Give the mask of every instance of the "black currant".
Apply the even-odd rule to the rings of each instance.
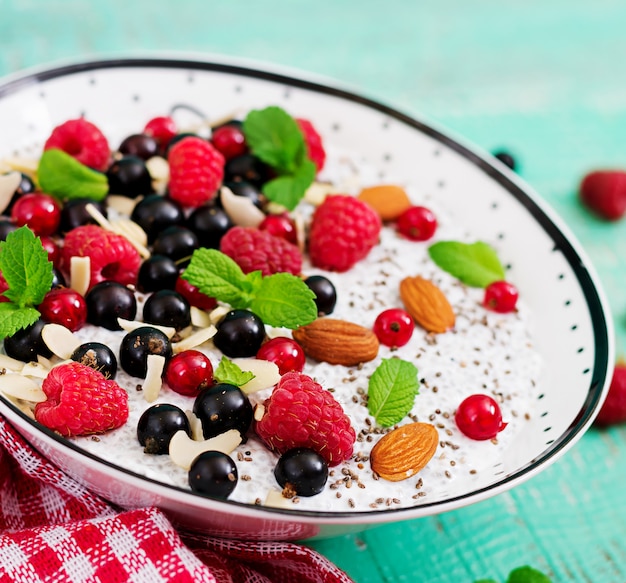
[[[215,346],[224,353],[227,357],[248,357],[255,356],[259,349],[265,337],[265,328],[261,319],[251,311],[239,309],[229,311],[217,326],[217,331],[213,339]]]
[[[199,246],[207,248],[211,248],[218,249],[222,237],[233,225],[232,221],[225,211],[219,206],[215,204],[208,204],[197,208],[190,215],[187,220],[186,226],[197,236]]]
[[[12,358],[25,362],[37,361],[37,354],[47,358],[51,357],[52,353],[42,339],[41,333],[45,323],[41,318],[33,324],[19,330],[15,334],[4,338],[4,348],[7,355]]]
[[[162,231],[155,240],[153,246],[153,252],[156,254],[164,255],[176,261],[190,257],[195,249],[198,248],[198,237],[189,229],[179,226],[171,226]]]
[[[237,484],[238,478],[238,473],[235,463],[230,456],[218,451],[207,451],[200,454],[193,462],[189,471],[188,478],[190,489],[195,493],[221,499],[227,499],[234,489]]]
[[[135,198],[140,195],[149,194],[153,192],[152,179],[144,161],[140,158],[136,156],[124,156],[120,160],[116,160],[109,168],[106,173],[109,185],[109,194],[126,196],[131,198]]]
[[[91,199],[81,198],[68,201],[64,203],[61,213],[60,231],[65,233],[77,227],[88,224],[96,224],[95,220],[88,212],[86,208],[88,204],[93,205],[103,216],[107,217],[107,212],[105,204]]]
[[[35,192],[36,188],[34,182],[27,174],[21,173],[21,177],[20,182],[9,203],[6,209],[4,209],[4,214],[9,215],[14,204],[18,198],[25,194],[29,194]]]
[[[328,315],[332,313],[335,307],[337,299],[336,289],[329,279],[320,275],[314,275],[306,278],[304,282],[313,292],[316,296],[314,300],[318,310],[318,315],[321,316]]]
[[[138,274],[137,284],[139,290],[144,293],[151,292],[163,289],[174,289],[180,270],[173,259],[160,255],[152,255],[141,264]]]
[[[52,288],[67,287],[66,281],[63,275],[58,269],[53,267],[53,273]]]
[[[172,349],[171,342],[165,334],[156,328],[149,326],[144,326],[136,329],[124,336],[120,345],[119,362],[123,370],[132,376],[141,378],[145,378],[147,370],[147,357],[150,355],[156,355],[163,356],[167,362],[172,357]]]
[[[85,296],[85,300],[87,304],[87,321],[92,324],[112,330],[120,330],[118,318],[129,320],[133,320],[136,316],[137,306],[135,295],[129,288],[120,283],[107,280],[94,285]]]
[[[513,170],[516,170],[516,160],[509,152],[504,150],[494,152],[494,157],[499,160],[508,167]]]
[[[118,149],[121,154],[135,156],[145,161],[157,155],[159,150],[157,141],[151,136],[144,134],[134,134],[125,138],[120,145]]]
[[[182,295],[171,289],[163,289],[155,292],[148,297],[143,307],[143,319],[145,323],[171,327],[180,330],[190,325],[191,323],[190,305]]]
[[[252,183],[245,180],[239,180],[237,181],[229,181],[224,184],[224,186],[230,189],[235,195],[244,197],[250,199],[256,207],[261,208],[263,199],[262,198],[261,191]]]
[[[243,437],[251,425],[253,414],[253,408],[247,396],[237,386],[224,383],[218,383],[201,391],[194,401],[193,412],[201,422],[205,439],[213,437],[231,429],[237,429]]]
[[[18,227],[11,221],[7,219],[0,219],[0,241],[5,241],[9,233],[16,231]]]
[[[117,372],[117,358],[111,349],[104,344],[97,342],[88,342],[81,345],[75,349],[70,358],[75,361],[90,367],[101,372],[107,378],[114,379]]]
[[[138,224],[146,233],[148,238],[148,242],[152,243],[160,233],[169,227],[182,224],[185,217],[182,209],[180,205],[174,201],[158,194],[151,194],[143,199],[135,205],[131,215],[131,220]]]
[[[191,429],[189,421],[183,410],[176,406],[169,404],[157,404],[146,409],[139,419],[137,427],[137,437],[139,442],[144,448],[144,453],[160,455],[169,453],[169,447],[171,439],[177,432],[182,430],[191,438]]]
[[[270,170],[268,166],[259,159],[251,154],[243,154],[227,161],[224,170],[224,182],[239,181],[246,181],[258,187],[265,183],[270,178]]]
[[[314,450],[306,448],[294,448],[282,454],[274,470],[275,478],[282,488],[290,488],[296,495],[305,497],[317,495],[323,490],[328,478],[328,467],[323,457]]]

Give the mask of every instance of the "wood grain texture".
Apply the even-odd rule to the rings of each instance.
[[[626,34],[626,4],[620,0],[567,0],[514,2],[445,0],[429,2],[355,0],[310,2],[270,0],[264,2],[184,0],[178,2],[54,0],[0,0],[0,74],[77,56],[107,56],[132,51],[176,50],[227,54],[296,67],[338,79],[364,93],[409,113],[422,112],[486,150],[507,147],[520,161],[520,174],[554,207],[591,255],[614,311],[619,355],[626,355],[626,221],[609,225],[590,216],[577,201],[576,188],[584,172],[597,167],[626,167]],[[623,583],[626,579],[626,508],[622,492],[626,477],[626,427],[602,431],[592,430],[554,466],[525,484],[494,499],[436,517],[380,527],[364,533],[312,544],[361,583],[398,582],[459,583],[490,576],[503,582],[512,568],[529,563],[563,582]]]

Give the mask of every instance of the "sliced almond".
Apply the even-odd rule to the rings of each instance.
[[[9,395],[3,395],[9,401],[20,411],[30,419],[35,420],[35,418],[33,410],[35,403],[16,398]]]
[[[320,182],[313,182],[306,191],[304,197],[305,201],[314,206],[319,206],[325,199],[329,195],[336,192],[336,188],[332,183]]]
[[[47,400],[47,397],[41,388],[38,383],[27,377],[20,374],[10,373],[0,375],[0,392],[6,395],[29,402],[38,403]]]
[[[25,364],[20,373],[22,376],[44,379],[46,378],[48,374],[50,369],[46,368],[41,364],[37,362],[30,362]]]
[[[209,314],[212,325],[217,325],[226,315],[232,309],[227,306],[218,306],[212,310]]]
[[[201,329],[179,342],[172,344],[172,349],[175,354],[187,350],[201,346],[203,344],[209,340],[216,334],[217,330],[214,325],[209,327]]]
[[[265,219],[265,214],[247,197],[235,195],[228,187],[223,186],[220,191],[220,199],[224,209],[235,225],[246,227],[256,227]]]
[[[73,353],[82,343],[68,328],[58,324],[46,324],[42,329],[41,335],[44,342],[53,354],[65,360],[69,359]]]
[[[15,359],[3,354],[0,354],[0,369],[6,369],[13,372],[20,372],[24,366],[24,362]]]
[[[257,404],[254,409],[254,420],[258,422],[262,419],[265,413],[265,406],[262,404]]]
[[[0,214],[7,208],[20,184],[21,180],[21,174],[15,170],[6,174],[0,176]]]
[[[162,378],[165,365],[165,359],[163,356],[155,354],[149,354],[147,357],[147,367],[146,376],[142,385],[142,393],[145,400],[150,403],[155,401],[158,397],[162,386]]]
[[[31,177],[35,176],[39,165],[39,160],[35,158],[17,157],[2,158],[2,165],[9,169],[26,174]]]
[[[81,257],[75,256],[70,258],[70,285],[71,289],[84,296],[89,288],[91,279],[91,273],[90,256]]]
[[[143,327],[149,325],[149,326],[159,330],[162,332],[170,339],[176,334],[176,329],[172,327],[162,326],[154,324],[147,324],[144,322],[136,321],[132,321],[121,318],[117,318],[118,323],[122,329],[128,332],[132,332],[138,328]]]
[[[181,430],[174,434],[169,445],[169,454],[172,461],[177,465],[188,471],[195,458],[206,451],[218,451],[229,455],[241,443],[242,439],[239,431],[235,429],[231,429],[219,435],[203,441],[195,441],[188,436],[186,432]]]
[[[250,394],[265,389],[269,388],[277,384],[281,377],[278,366],[273,362],[252,358],[235,358],[232,360],[243,372],[251,372],[256,376],[239,388],[245,393]]]
[[[279,508],[292,508],[293,504],[290,499],[283,496],[282,492],[271,488],[268,492],[264,502],[263,503],[264,506]]]
[[[155,191],[160,194],[164,194],[167,188],[170,174],[169,169],[169,165],[166,159],[160,156],[154,156],[146,161],[146,167],[152,179],[152,185]]]
[[[185,413],[189,422],[192,434],[192,439],[196,441],[203,441],[204,439],[201,420],[190,410],[186,410]]]
[[[200,328],[206,328],[210,327],[213,323],[211,320],[210,314],[204,310],[200,309],[195,306],[191,306],[190,310],[191,318],[191,322],[193,326]]]
[[[132,199],[128,197],[120,195],[111,195],[111,194],[106,197],[107,207],[108,207],[116,211],[121,215],[130,216],[139,200],[139,198],[134,198]]]

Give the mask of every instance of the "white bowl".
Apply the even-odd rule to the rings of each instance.
[[[183,104],[200,110],[225,113],[278,104],[295,115],[310,118],[323,135],[329,135],[336,146],[359,152],[385,175],[407,176],[425,190],[436,191],[438,199],[485,241],[498,241],[499,251],[533,316],[535,345],[544,360],[545,369],[535,415],[512,445],[474,481],[455,485],[435,500],[404,509],[341,513],[282,510],[209,499],[144,477],[101,460],[34,423],[0,396],[0,412],[46,457],[101,496],[125,508],[153,505],[161,507],[176,522],[221,536],[287,540],[329,536],[387,522],[411,519],[444,512],[494,496],[536,475],[569,449],[590,426],[606,394],[613,361],[613,336],[608,307],[590,262],[568,229],[532,189],[501,163],[440,128],[332,84],[271,68],[215,59],[183,58],[132,58],[73,63],[9,77],[0,84],[0,158],[13,155],[37,155],[52,128],[63,121],[83,115],[98,125],[115,144],[141,123]]]

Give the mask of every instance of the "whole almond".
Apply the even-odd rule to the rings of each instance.
[[[302,347],[306,355],[315,360],[347,366],[351,366],[372,360],[378,355],[379,343],[375,334],[369,329],[347,321],[329,318],[319,318],[314,321],[293,331],[293,337]]]
[[[379,440],[370,452],[370,464],[373,471],[382,478],[393,482],[405,480],[416,474],[426,466],[436,451],[439,441],[438,431],[433,425],[426,423],[413,423],[396,428],[388,433]]]
[[[364,188],[357,197],[373,208],[378,214],[382,221],[391,221],[397,219],[403,212],[409,208],[412,204],[407,194],[403,188],[395,185],[380,185],[372,187]]]
[[[404,278],[400,284],[400,295],[406,309],[415,321],[419,325],[429,332],[443,333],[455,326],[455,315],[452,307],[443,292],[432,282],[419,276]]]

